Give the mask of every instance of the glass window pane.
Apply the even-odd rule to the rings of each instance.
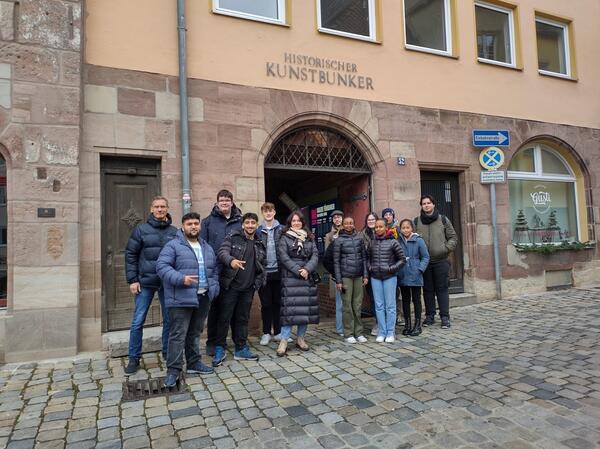
[[[541,149],[542,161],[542,173],[553,174],[569,175],[571,174],[568,169],[564,164],[562,160],[553,153],[549,151]]]
[[[370,33],[369,0],[320,0],[321,26],[328,29],[369,37]]]
[[[509,180],[509,191],[512,217],[513,243],[534,243],[538,244],[565,241],[576,241],[578,235],[575,196],[575,184],[571,182],[553,182],[538,180]]]
[[[510,171],[535,172],[534,159],[534,155],[533,148],[529,148],[519,152],[518,154],[513,157],[508,169]]]
[[[278,20],[281,19],[278,9],[278,0],[219,0],[219,8],[264,17]]]
[[[567,68],[565,54],[565,49],[564,28],[536,21],[537,46],[538,50],[538,69],[558,73],[567,74]]]
[[[445,9],[445,0],[405,0],[405,14],[406,38],[407,44],[444,51],[447,51]]]
[[[510,28],[509,23],[509,14],[504,12],[494,10],[477,5],[476,10],[477,41],[478,53],[478,57],[490,60],[507,63],[512,63]]]

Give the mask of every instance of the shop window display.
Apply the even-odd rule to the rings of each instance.
[[[571,169],[560,155],[547,147],[537,145],[522,151],[514,157],[508,169],[508,178],[511,213],[512,233],[513,243],[520,244],[547,244],[578,241],[578,235],[576,181]]]

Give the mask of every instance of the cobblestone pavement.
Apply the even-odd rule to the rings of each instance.
[[[211,377],[188,377],[189,393],[130,402],[121,401],[125,359],[107,359],[103,353],[85,354],[75,358],[1,367],[0,380],[0,448],[207,448],[423,448],[587,449],[600,447],[600,290],[569,290],[453,309],[452,329],[429,328],[418,338],[400,338],[394,344],[346,344],[335,336],[330,323],[310,329],[308,339],[314,349],[306,353],[294,350],[283,360],[274,356],[275,343],[268,347],[253,346],[262,355],[259,362],[234,362],[231,357]],[[147,354],[137,378],[164,375],[164,362],[155,354]]]

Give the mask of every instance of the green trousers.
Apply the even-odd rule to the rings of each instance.
[[[362,277],[354,277],[352,278],[343,278],[342,282],[345,292],[343,295],[343,316],[344,336],[347,338],[352,336],[357,337],[363,334],[363,327],[361,319],[361,312],[363,297],[363,288]]]

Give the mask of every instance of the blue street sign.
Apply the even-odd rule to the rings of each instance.
[[[510,146],[509,130],[472,130],[473,140],[473,145],[477,147],[496,146]]]

